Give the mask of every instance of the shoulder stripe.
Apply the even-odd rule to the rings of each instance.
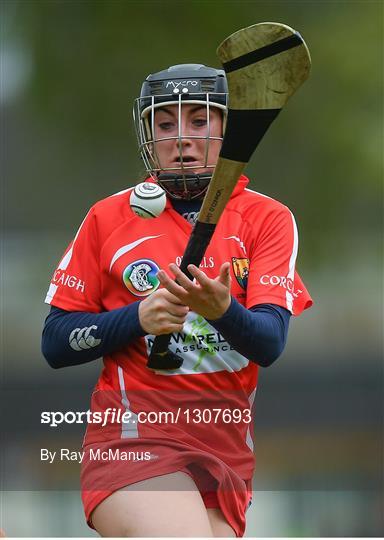
[[[60,262],[56,270],[65,270],[68,266],[71,260],[74,246],[81,229],[89,214],[91,210],[89,210],[78,229],[74,239],[71,247],[64,256]],[[58,287],[57,285],[51,283],[50,285],[44,302],[50,305],[57,291]]]
[[[259,195],[268,199],[274,200],[273,198],[268,196],[264,194],[248,188],[245,188],[244,191],[246,191],[257,194],[258,195]]]
[[[295,272],[295,267],[298,250],[298,233],[296,224],[295,219],[291,211],[290,213],[292,221],[293,231],[293,242],[292,251],[289,263],[288,276],[286,276],[294,282]],[[287,290],[286,295],[287,309],[293,313],[293,297],[292,293]]]

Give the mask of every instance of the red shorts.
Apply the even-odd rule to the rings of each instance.
[[[125,487],[146,479],[179,471],[186,473],[193,479],[200,492],[206,508],[220,508],[228,522],[235,532],[237,537],[242,537],[245,529],[245,513],[250,503],[252,493],[250,480],[244,481],[233,471],[217,458],[204,452],[187,450],[181,451],[173,441],[172,446],[165,446],[163,441],[159,444],[154,444],[154,440],[147,441],[146,448],[151,447],[151,452],[157,459],[150,462],[138,462],[128,463],[124,461],[95,461],[90,459],[90,449],[113,449],[127,447],[132,451],[135,446],[132,441],[118,440],[106,443],[86,445],[83,449],[86,453],[82,465],[81,481],[83,505],[88,525],[93,528],[91,520],[91,515],[93,511],[100,503],[114,492]],[[140,441],[135,447],[142,446],[144,441]]]

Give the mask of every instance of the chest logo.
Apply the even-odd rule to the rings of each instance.
[[[147,296],[154,292],[159,287],[160,283],[157,277],[157,274],[160,268],[155,262],[149,259],[140,259],[133,262],[126,267],[123,272],[123,281],[128,290],[134,295],[140,297]]]
[[[249,271],[249,258],[240,258],[232,257],[232,266],[235,277],[241,288],[245,290],[247,286]]]

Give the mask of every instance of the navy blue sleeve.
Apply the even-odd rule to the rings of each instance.
[[[125,346],[134,339],[146,334],[139,323],[138,311],[139,301],[124,307],[103,313],[69,312],[52,306],[44,326],[42,338],[42,352],[49,365],[53,368],[58,368],[86,363],[118,350]]]
[[[225,314],[219,319],[213,321],[209,321],[214,328],[219,331],[231,346],[238,352],[250,360],[263,367],[267,367],[273,363],[280,355],[284,349],[287,337],[290,317],[291,315],[289,311],[279,306],[270,304],[262,304],[255,306],[249,310],[232,298],[230,306]]]
[[[58,368],[86,363],[118,350],[134,339],[146,335],[139,322],[138,311],[139,301],[128,306],[103,313],[68,312],[53,306],[45,322],[42,339],[42,353],[51,367]],[[217,320],[210,322],[238,352],[261,366],[266,367],[278,358],[285,346],[288,331],[290,312],[279,306],[268,304],[259,305],[248,310],[232,298],[231,304],[224,316]]]

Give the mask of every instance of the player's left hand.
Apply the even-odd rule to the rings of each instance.
[[[206,274],[194,265],[188,265],[188,270],[195,279],[195,281],[190,280],[179,268],[176,264],[170,263],[169,268],[176,278],[177,283],[169,277],[164,270],[160,270],[157,275],[161,285],[178,298],[183,304],[188,306],[191,310],[207,319],[214,320],[222,317],[229,307],[231,302],[230,285],[231,285],[230,266],[230,262],[224,262],[220,268],[219,275],[214,279],[209,278]]]

